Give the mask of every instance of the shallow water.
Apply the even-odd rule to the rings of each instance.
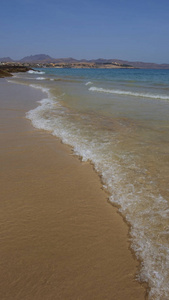
[[[28,112],[26,117],[30,119],[35,127],[49,131],[54,135],[61,138],[63,142],[73,147],[75,154],[80,155],[83,161],[90,160],[94,165],[101,176],[104,187],[109,193],[111,202],[119,206],[119,210],[130,224],[131,245],[137,256],[142,262],[138,279],[147,282],[150,288],[149,299],[169,299],[169,293],[169,184],[169,84],[169,70],[100,70],[42,69],[40,73],[18,74],[10,80],[30,85],[35,88],[39,88],[46,92],[46,97],[37,104],[37,108]]]

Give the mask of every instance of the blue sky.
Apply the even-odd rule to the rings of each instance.
[[[169,0],[91,0],[1,0],[0,3],[1,16],[0,21],[0,57],[9,56],[14,59],[19,59],[25,56],[43,53],[56,58],[63,57],[73,57],[78,59],[107,58],[113,58],[134,61],[139,61],[163,63],[169,63]]]

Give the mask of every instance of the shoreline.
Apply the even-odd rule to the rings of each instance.
[[[35,105],[37,100],[41,100],[43,93],[39,90],[17,84],[10,84],[1,79],[0,86],[5,91],[0,99],[1,111],[3,118],[2,151],[3,163],[2,174],[4,201],[1,208],[3,214],[6,218],[3,223],[5,236],[2,242],[3,271],[1,276],[2,294],[1,298],[5,300],[14,299],[92,299],[145,299],[146,295],[145,287],[134,279],[140,264],[132,252],[129,243],[129,229],[114,205],[107,200],[107,194],[103,189],[99,176],[94,169],[92,164],[81,162],[76,155],[71,155],[73,149],[61,143],[59,139],[44,131],[35,129],[25,117],[25,113]],[[9,88],[5,90],[5,85]]]

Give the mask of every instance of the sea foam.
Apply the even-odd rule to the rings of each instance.
[[[46,73],[42,71],[38,71],[30,70],[27,72],[30,74],[44,74]]]
[[[90,87],[89,90],[90,91],[105,93],[121,95],[125,95],[137,97],[148,98],[154,99],[169,100],[169,96],[167,95],[162,95],[146,93],[140,93],[128,91],[120,90],[111,89],[107,89],[95,87]]]
[[[43,77],[37,77],[36,80],[45,80],[47,78]]]
[[[37,128],[46,130],[50,132],[55,136],[59,137],[65,143],[71,145],[74,149],[75,154],[81,156],[83,161],[91,160],[94,165],[97,172],[101,174],[104,187],[109,191],[111,203],[120,205],[120,211],[131,225],[130,233],[132,246],[138,258],[142,261],[141,268],[138,278],[142,281],[146,282],[150,285],[149,299],[158,300],[168,299],[169,291],[168,283],[169,273],[169,246],[160,242],[160,236],[169,237],[169,230],[166,226],[169,215],[168,202],[159,194],[154,196],[152,192],[147,195],[147,185],[151,186],[151,182],[147,181],[145,187],[143,183],[137,190],[133,183],[128,183],[127,172],[121,166],[126,164],[128,159],[128,167],[135,170],[140,174],[140,168],[135,165],[132,158],[130,162],[128,156],[119,154],[120,162],[113,154],[112,149],[116,141],[112,133],[93,130],[91,126],[81,126],[81,123],[73,120],[59,103],[59,98],[53,97],[48,89],[35,85],[31,85],[32,87],[42,89],[43,92],[47,93],[47,98],[40,101],[38,107],[28,112],[25,116],[31,120],[33,125]],[[142,170],[142,174],[146,173],[146,170]],[[105,92],[103,88],[100,92]],[[160,226],[163,229],[159,231]]]
[[[90,81],[84,84],[87,86],[87,85],[91,85],[94,84]]]

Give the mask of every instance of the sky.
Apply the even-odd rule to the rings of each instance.
[[[109,58],[136,61],[163,63],[169,63],[169,0],[0,0],[0,9],[1,13],[0,22],[0,57],[10,57],[17,60],[29,55],[42,54],[46,54],[56,58],[72,57],[78,59],[83,59]]]

